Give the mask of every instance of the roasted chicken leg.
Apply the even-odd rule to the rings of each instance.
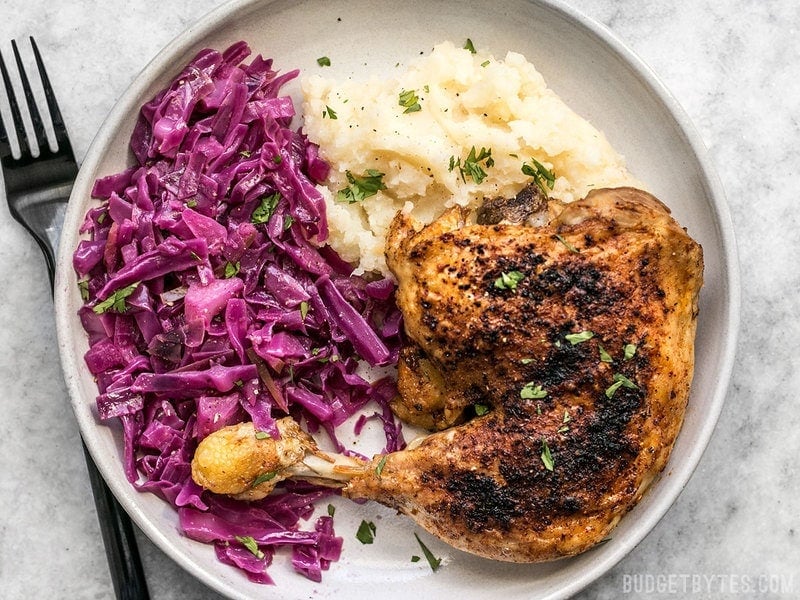
[[[388,263],[398,280],[398,298],[409,342],[402,354],[398,381],[400,396],[393,407],[401,416],[437,432],[409,445],[406,450],[375,458],[371,464],[344,468],[347,477],[336,476],[345,496],[378,501],[403,512],[433,534],[462,550],[498,560],[536,562],[577,554],[597,544],[635,504],[664,467],[682,422],[693,371],[695,329],[703,266],[701,250],[655,197],[636,189],[620,188],[593,191],[584,199],[565,206],[552,202],[544,208],[546,225],[534,226],[494,219],[496,224],[468,224],[468,211],[455,207],[426,227],[401,213],[394,220],[386,246]]]

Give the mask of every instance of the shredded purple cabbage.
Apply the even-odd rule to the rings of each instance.
[[[266,571],[276,547],[291,546],[293,568],[315,582],[340,554],[342,542],[335,534],[331,517],[323,516],[307,531],[299,523],[312,517],[315,502],[334,492],[307,484],[286,483],[263,501],[245,503],[205,492],[191,480],[190,463],[198,441],[224,426],[250,420],[260,429],[277,434],[275,419],[288,414],[305,423],[309,431],[325,430],[340,451],[350,452],[337,438],[337,427],[358,413],[357,434],[368,419],[380,419],[386,436],[386,452],[404,447],[402,433],[387,404],[397,391],[392,377],[369,382],[356,372],[361,360],[373,366],[396,364],[401,332],[401,315],[394,302],[394,284],[388,279],[369,280],[352,274],[352,268],[324,244],[328,234],[324,202],[315,185],[327,176],[328,167],[302,133],[289,128],[295,112],[291,99],[278,92],[298,71],[278,75],[271,62],[257,55],[248,65],[242,62],[251,52],[243,41],[222,52],[202,50],[169,86],[142,107],[129,144],[137,163],[122,172],[96,180],[92,195],[102,203],[87,212],[73,263],[86,304],[78,312],[91,346],[84,359],[98,386],[97,407],[101,420],[122,420],[125,476],[140,490],[156,493],[178,509],[180,528],[188,537],[215,545],[217,559],[240,569],[254,582],[273,583]]]

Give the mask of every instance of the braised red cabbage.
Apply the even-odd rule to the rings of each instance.
[[[347,452],[336,432],[349,417],[360,413],[357,430],[369,419],[380,419],[386,435],[385,452],[401,448],[405,442],[387,403],[397,391],[392,377],[370,382],[359,374],[359,364],[392,365],[397,361],[401,325],[391,280],[360,277],[324,243],[328,234],[324,200],[314,184],[327,177],[328,167],[300,131],[291,128],[295,110],[290,97],[279,95],[282,86],[297,75],[297,70],[280,75],[261,55],[244,64],[251,50],[241,41],[222,52],[203,49],[168,86],[142,107],[129,144],[136,163],[125,171],[96,180],[92,195],[102,202],[87,212],[73,262],[85,302],[79,313],[90,344],[85,360],[98,385],[97,407],[100,420],[120,419],[124,436],[125,474],[138,489],[158,494],[177,508],[181,530],[190,538],[214,544],[218,559],[242,570],[253,582],[272,583],[266,571],[277,546],[291,546],[293,568],[316,582],[339,555],[343,541],[335,535],[331,518],[325,515],[304,531],[299,523],[312,517],[315,501],[334,492],[307,484],[289,482],[263,501],[246,503],[216,496],[198,487],[191,479],[190,464],[198,440],[227,425],[252,420],[258,428],[277,434],[275,419],[290,414],[313,432],[326,431],[339,450]]]

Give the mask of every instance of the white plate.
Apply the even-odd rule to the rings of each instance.
[[[210,587],[232,598],[371,598],[379,589],[381,598],[437,597],[480,598],[563,598],[578,591],[612,567],[652,529],[678,495],[700,459],[722,407],[731,370],[738,326],[739,290],[736,251],[727,207],[702,145],[683,112],[650,70],[605,28],[560,2],[515,0],[480,1],[380,0],[293,1],[235,0],[208,15],[166,47],[132,84],[104,123],[86,157],[73,192],[62,237],[56,295],[58,335],[63,367],[80,429],[93,456],[111,489],[142,530],[165,552]],[[343,557],[316,585],[293,572],[287,556],[278,554],[270,571],[278,586],[274,588],[250,584],[240,572],[217,562],[211,546],[193,542],[176,532],[177,516],[170,506],[154,496],[134,491],[123,476],[119,430],[98,424],[94,409],[96,387],[82,360],[88,344],[75,313],[81,304],[71,259],[93,181],[99,176],[117,172],[133,161],[126,147],[140,105],[161,89],[202,46],[221,49],[242,38],[257,52],[275,59],[276,68],[320,72],[315,59],[326,54],[333,62],[326,75],[362,77],[398,68],[444,39],[461,45],[467,38],[500,58],[510,49],[525,54],[569,105],[605,132],[612,145],[627,157],[629,168],[671,207],[676,217],[705,248],[706,282],[701,297],[696,354],[696,373],[685,423],[666,471],[641,502],[620,524],[609,543],[575,558],[542,565],[517,565],[483,560],[452,549],[426,536],[434,553],[445,558],[442,569],[433,574],[425,562],[411,563],[409,557],[418,552],[411,522],[374,504],[359,506],[342,500],[337,511],[336,532],[345,538]],[[376,520],[379,531],[374,545],[362,546],[353,536],[357,525],[365,517]],[[287,89],[298,99],[299,86],[294,81]]]

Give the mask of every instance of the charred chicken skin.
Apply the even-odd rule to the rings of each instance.
[[[339,471],[331,481],[348,497],[375,500],[407,515],[424,528],[459,549],[493,559],[535,563],[580,553],[601,541],[638,500],[665,465],[682,422],[693,371],[695,329],[703,267],[701,247],[677,224],[661,201],[638,189],[618,188],[595,191],[568,206],[538,198],[537,214],[517,210],[506,220],[495,205],[478,224],[468,224],[468,211],[456,206],[426,227],[401,213],[395,218],[386,244],[388,263],[398,281],[397,300],[403,312],[408,343],[402,352],[398,372],[399,395],[393,407],[401,418],[434,431],[399,452],[375,457],[370,464],[333,465]],[[309,475],[318,481],[331,456]],[[307,456],[320,454],[310,441]],[[286,465],[287,472],[300,474],[296,466]]]
[[[409,515],[424,528],[458,548],[490,558],[523,562],[541,561],[576,554],[598,543],[639,499],[666,462],[682,422],[693,372],[696,319],[703,266],[701,249],[676,222],[661,201],[638,189],[600,189],[569,205],[549,204],[549,224],[539,227],[516,224],[468,225],[466,210],[454,207],[425,228],[401,213],[395,220],[387,240],[387,260],[398,281],[398,298],[410,343],[402,353],[396,411],[414,423],[445,430],[429,436],[414,448],[388,456],[380,476],[369,471],[351,481],[343,491],[349,496],[375,499]]]

